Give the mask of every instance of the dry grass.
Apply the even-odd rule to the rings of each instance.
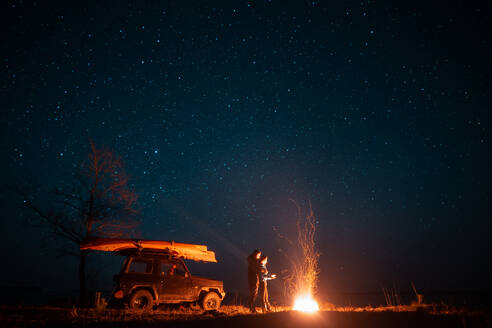
[[[0,326],[13,327],[18,326],[28,322],[34,326],[47,326],[59,324],[67,325],[75,323],[84,326],[91,326],[101,324],[113,324],[118,323],[125,326],[144,321],[148,326],[159,326],[169,321],[182,322],[192,320],[204,320],[208,322],[222,322],[226,318],[241,320],[248,318],[252,318],[247,307],[239,305],[224,305],[217,311],[204,311],[183,306],[164,307],[145,313],[140,313],[128,310],[107,309],[100,311],[93,309],[45,307],[0,307]],[[417,312],[424,312],[432,317],[454,316],[478,317],[491,314],[470,311],[465,309],[433,304],[398,306],[390,307],[386,306],[374,307],[339,307],[329,303],[321,304],[321,310],[325,312],[330,311],[334,313],[358,313],[371,312],[375,313],[392,312],[406,313]],[[291,312],[291,306],[276,306],[272,309],[281,317],[281,312]],[[252,316],[264,316],[260,313]],[[265,318],[273,318],[266,314]],[[210,321],[205,319],[218,319]]]
[[[347,312],[423,312],[434,315],[470,315],[487,313],[482,311],[471,311],[468,309],[461,307],[452,306],[444,304],[419,304],[415,303],[408,305],[384,306],[367,306],[363,307],[343,306],[339,306],[329,303],[320,304],[320,311]]]
[[[71,308],[47,307],[5,307],[1,309],[0,313],[9,313],[10,318],[21,317],[28,313],[41,322],[56,319],[61,321],[80,322],[119,322],[144,320],[149,321],[186,320],[236,316],[250,314],[249,308],[241,305],[224,305],[217,311],[203,311],[202,309],[188,306],[183,306],[161,307],[144,313],[137,311],[126,309],[110,309],[98,310],[94,308],[79,308],[75,307]],[[277,307],[273,307],[274,313],[285,309]],[[0,315],[1,320],[3,315]]]

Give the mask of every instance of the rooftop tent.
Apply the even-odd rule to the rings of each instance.
[[[92,238],[80,243],[80,250],[94,250],[116,252],[132,249],[141,250],[149,249],[156,250],[160,250],[188,260],[208,262],[217,262],[214,252],[207,250],[207,245],[201,245],[171,242],[167,241],[149,240],[127,239],[101,238]]]

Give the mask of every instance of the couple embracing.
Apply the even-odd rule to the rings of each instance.
[[[258,293],[259,287],[261,292],[262,298],[262,308],[263,312],[267,312],[271,311],[271,307],[268,298],[268,294],[267,281],[276,278],[276,274],[269,274],[266,266],[268,259],[268,257],[262,254],[260,250],[254,250],[253,253],[248,256],[248,281],[250,297],[249,300],[250,306],[250,310],[252,313],[256,313],[256,309],[255,304]]]

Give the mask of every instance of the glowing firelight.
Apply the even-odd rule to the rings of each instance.
[[[297,311],[299,311],[311,313],[319,311],[319,307],[317,302],[310,296],[312,295],[304,295],[296,298],[295,300],[293,309]]]
[[[297,226],[298,238],[297,249],[301,251],[302,256],[294,256],[292,260],[292,269],[289,276],[286,279],[286,285],[292,293],[291,295],[295,296],[293,310],[308,313],[313,313],[319,311],[319,307],[317,302],[312,296],[316,291],[316,285],[319,273],[318,264],[319,253],[317,251],[315,243],[315,235],[317,220],[311,207],[310,201],[307,213],[303,213],[300,206],[293,200],[298,210],[298,217]]]

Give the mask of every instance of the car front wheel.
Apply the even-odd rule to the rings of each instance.
[[[153,298],[150,292],[142,289],[135,292],[131,297],[129,303],[129,307],[134,310],[147,311],[149,311],[153,306]]]
[[[220,306],[221,302],[221,300],[218,294],[214,292],[209,292],[202,298],[201,302],[201,306],[205,311],[218,310]]]

